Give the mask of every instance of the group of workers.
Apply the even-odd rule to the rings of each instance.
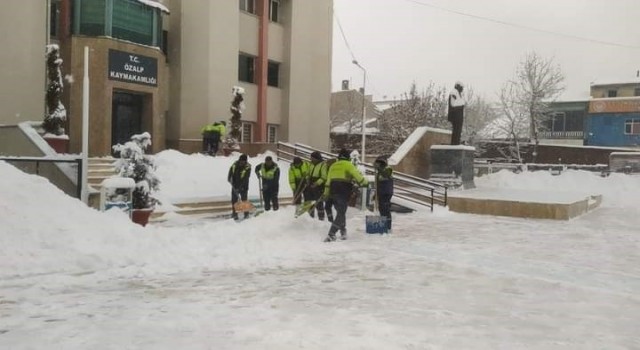
[[[338,231],[341,239],[347,239],[346,213],[350,200],[357,191],[357,187],[368,187],[368,181],[352,162],[349,150],[343,149],[338,154],[337,159],[323,159],[322,154],[316,151],[310,154],[310,161],[303,160],[299,157],[294,157],[288,173],[288,179],[294,198],[294,204],[299,206],[303,203],[313,203],[308,212],[311,217],[317,216],[319,220],[327,219],[332,223],[325,242],[336,241]],[[271,156],[267,156],[264,162],[256,166],[255,172],[259,180],[265,210],[279,210],[278,198],[280,173],[278,165],[274,162]],[[391,199],[393,195],[393,170],[389,167],[385,158],[379,157],[374,163],[376,170],[376,200],[379,205],[380,215],[387,218],[387,230],[391,231]],[[247,201],[251,165],[247,161],[247,156],[243,153],[229,170],[228,179],[232,186],[232,218],[239,219],[234,205],[238,200]],[[244,212],[244,218],[248,217],[250,213]],[[334,218],[333,214],[334,207],[336,214]]]

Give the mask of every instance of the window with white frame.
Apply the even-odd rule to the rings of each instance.
[[[625,122],[625,134],[628,135],[640,135],[640,119],[627,119]]]
[[[253,140],[253,124],[249,122],[243,122],[242,125],[241,139],[240,142],[243,143],[251,143]]]
[[[240,10],[253,14],[256,14],[256,11],[255,0],[239,0],[239,6]]]
[[[279,22],[280,18],[280,1],[278,0],[269,0],[269,17],[270,21],[275,22]]]
[[[277,138],[277,132],[278,126],[276,125],[268,125],[268,129],[267,140],[268,143],[277,143],[278,139]]]

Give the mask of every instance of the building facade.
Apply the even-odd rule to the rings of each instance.
[[[585,142],[586,145],[598,146],[621,147],[640,147],[640,97],[625,97],[621,98],[614,98],[594,99],[589,102],[589,114],[586,127],[587,131]]]
[[[64,62],[62,68],[66,80],[63,101],[68,115],[69,152],[80,153],[82,134],[82,96],[85,46],[89,48],[90,109],[89,134],[89,152],[92,157],[111,154],[112,145],[126,141],[132,134],[147,131],[153,135],[153,153],[169,147],[188,152],[201,150],[201,127],[214,121],[230,119],[231,88],[240,85],[246,90],[242,143],[255,143],[285,141],[300,142],[324,149],[328,149],[332,34],[332,0],[244,0],[240,1],[122,0],[7,0],[3,5],[0,24],[8,32],[17,33],[6,36],[10,50],[1,50],[0,75],[11,84],[3,84],[0,95],[3,110],[0,114],[0,124],[16,124],[23,121],[41,121],[45,113],[44,94],[46,82],[44,53],[46,43],[59,43]]]
[[[540,142],[546,144],[584,145],[584,141],[585,129],[589,103],[588,101],[564,101],[550,103],[548,117],[543,124],[543,130],[539,132]]]

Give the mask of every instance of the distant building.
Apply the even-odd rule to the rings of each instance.
[[[584,141],[584,132],[586,123],[589,101],[558,101],[550,104],[549,107],[550,112],[547,114],[548,118],[543,125],[543,130],[539,134],[540,142],[544,144],[556,144],[579,145],[583,145]]]
[[[633,81],[609,83],[595,83],[591,85],[591,98],[589,102],[588,115],[585,125],[585,145],[616,147],[640,147],[640,79]]]
[[[350,89],[346,86],[347,89],[331,93],[331,104],[330,115],[331,133],[338,134],[360,134],[361,130],[363,107],[363,98],[365,106],[366,133],[377,132],[378,124],[378,120],[381,116],[381,112],[372,101],[372,95],[363,96],[362,92]]]

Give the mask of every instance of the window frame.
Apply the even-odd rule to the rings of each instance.
[[[279,88],[280,86],[280,69],[281,63],[276,61],[268,60],[267,69],[267,86]],[[276,74],[275,79],[275,83],[272,79],[272,67],[274,67],[278,70],[274,73]]]
[[[256,1],[254,0],[239,0],[239,10],[242,12],[254,15],[257,15]]]
[[[240,142],[241,143],[252,143],[253,141],[253,123],[251,122],[247,122],[243,121],[241,125]],[[248,127],[249,138],[248,142],[245,138],[245,134],[246,130],[244,130]]]
[[[278,141],[278,125],[274,124],[268,124],[267,127],[267,143],[277,143]],[[273,130],[273,138],[271,137],[272,133]]]
[[[269,20],[272,22],[276,23],[280,23],[281,18],[280,14],[281,4],[280,0],[269,0]]]
[[[624,134],[633,136],[634,135],[640,135],[640,118],[634,118],[630,119],[625,119],[624,130]],[[637,129],[637,132],[634,132],[635,129]]]
[[[257,57],[243,52],[239,52],[238,57],[238,81],[242,82],[256,84],[256,69]],[[248,72],[249,80],[245,80],[245,77],[243,76],[241,68],[243,65],[241,61],[243,57],[247,58],[251,60],[251,67],[248,68]]]
[[[636,87],[634,90],[634,96],[640,96],[640,87]]]
[[[618,97],[618,90],[616,89],[611,89],[607,90],[607,97],[609,98],[613,98]]]

